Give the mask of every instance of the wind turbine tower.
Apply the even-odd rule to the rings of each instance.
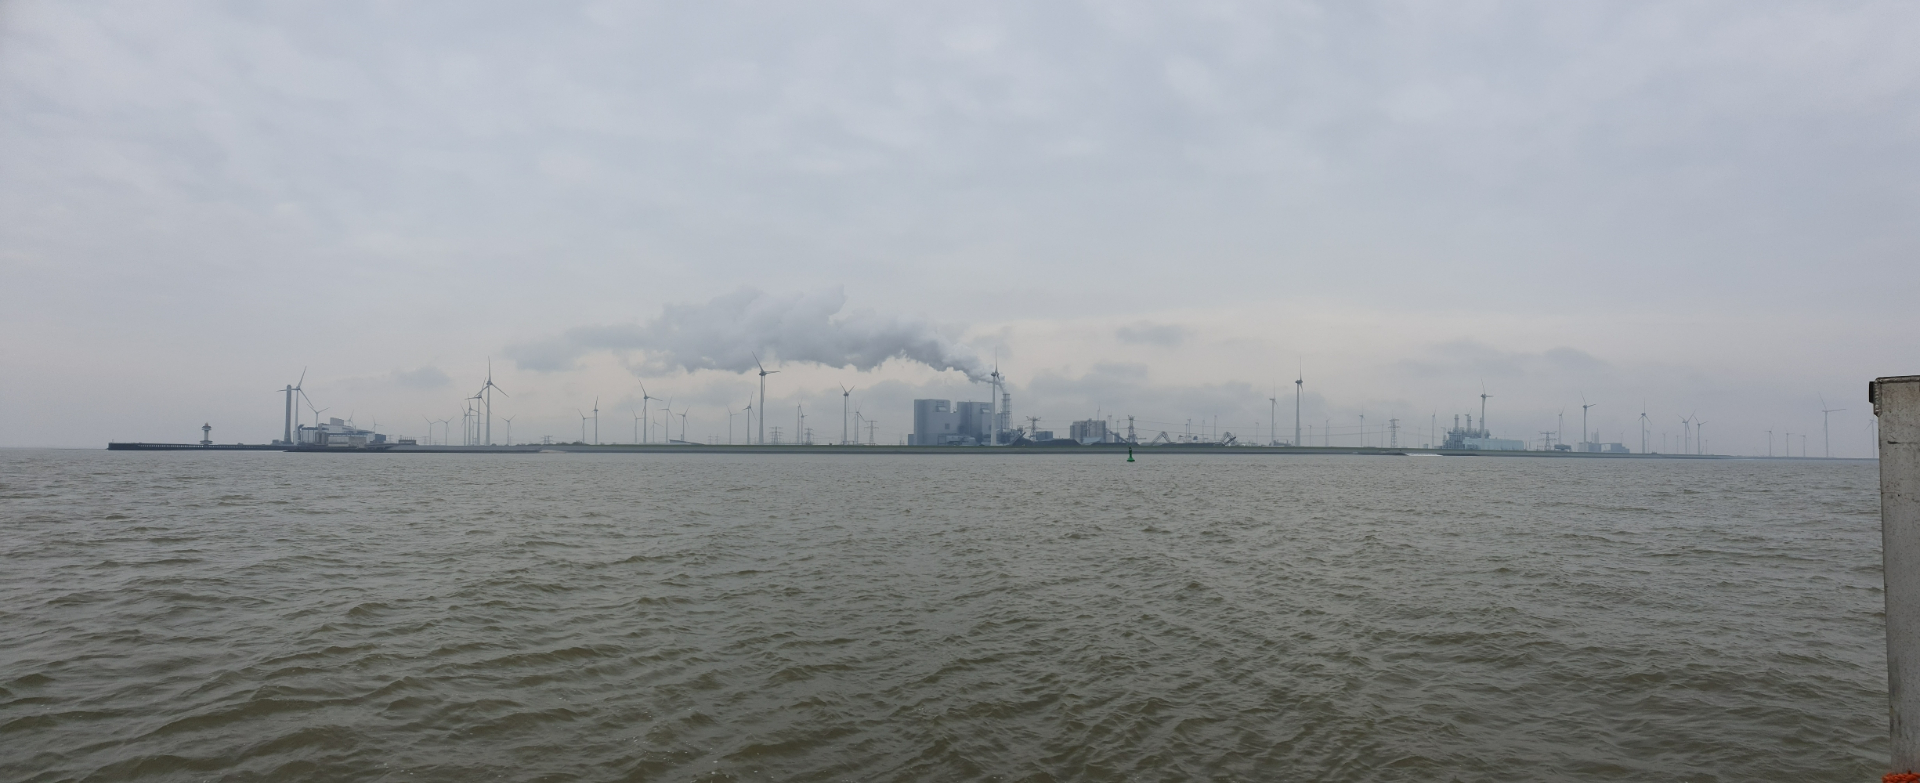
[[[1582,426],[1581,443],[1585,448],[1582,450],[1594,450],[1594,445],[1591,439],[1588,428],[1588,410],[1598,405],[1585,403],[1584,396],[1582,394]],[[1484,421],[1484,410],[1483,412],[1483,423]]]
[[[851,421],[850,416],[850,397],[851,389],[842,385],[843,391],[843,438],[839,445],[847,445],[848,441],[848,429]]]
[[[1270,398],[1270,439],[1269,446],[1277,446],[1277,391],[1274,396]]]
[[[1846,409],[1829,409],[1825,408],[1824,398],[1822,395],[1820,398],[1823,416],[1823,439],[1825,455],[1827,458],[1831,458],[1830,438],[1830,432],[1828,426],[1828,415],[1833,412],[1840,412]]]
[[[993,372],[989,376],[990,384],[988,430],[988,446],[998,445],[999,432],[1005,428],[1001,421],[1005,413],[1001,409],[1001,386],[1003,377],[998,369],[996,356]],[[857,438],[857,426],[854,434]]]
[[[298,416],[295,401],[296,394],[304,397],[303,385],[306,368],[303,369],[299,379],[294,385],[286,386],[284,390],[286,397],[286,409],[283,442],[288,445],[293,445]]]
[[[1491,437],[1490,429],[1487,424],[1486,413],[1486,401],[1491,395],[1487,394],[1483,385],[1483,392],[1480,396],[1482,403],[1482,414],[1480,418],[1480,429],[1485,433],[1485,437]]]
[[[649,442],[651,418],[648,403],[651,399],[660,399],[658,398],[652,398],[646,389],[643,380],[640,384],[643,394],[643,405],[641,416],[643,420],[639,439],[641,443]]]
[[[1642,440],[1642,445],[1641,454],[1647,453],[1649,445],[1649,428],[1650,424],[1648,416],[1645,409],[1645,403],[1643,399],[1643,411],[1640,417]]]
[[[757,358],[757,353],[753,354],[759,377],[760,412],[759,423],[759,443],[765,446],[765,400],[766,376],[780,371],[767,371]]]
[[[491,380],[491,363],[489,357],[487,375],[480,394],[475,396],[484,396],[486,412],[485,441],[486,445],[493,445],[491,438],[491,394],[495,391],[510,397]]]
[[[1301,398],[1303,391],[1304,378],[1303,373],[1297,375],[1296,383],[1296,416],[1295,437],[1292,444],[1297,447],[1303,445],[1301,438]]]

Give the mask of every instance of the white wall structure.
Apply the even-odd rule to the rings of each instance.
[[[1892,770],[1908,773],[1920,767],[1920,375],[1878,378],[1870,386],[1869,398],[1879,419],[1882,518]]]

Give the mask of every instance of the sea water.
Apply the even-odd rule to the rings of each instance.
[[[1862,781],[1884,772],[1886,701],[1876,465],[1869,462],[1299,456],[1033,453],[957,449],[953,455],[608,454],[454,455],[0,451],[0,780],[803,780]]]

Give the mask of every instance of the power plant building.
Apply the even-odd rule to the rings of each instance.
[[[1455,426],[1447,432],[1442,449],[1458,450],[1522,451],[1526,449],[1525,443],[1519,440],[1493,438],[1488,430],[1483,428],[1474,429],[1472,416],[1468,415],[1466,428],[1460,427],[1456,416]]]
[[[386,435],[355,427],[338,418],[330,418],[326,424],[298,426],[296,434],[298,445],[310,447],[314,446],[332,448],[363,448],[370,445],[377,445],[386,443]]]
[[[969,446],[986,444],[993,429],[993,405],[988,402],[965,402],[955,403],[947,400],[921,399],[914,401],[914,428],[908,439],[908,445],[927,446],[943,446],[950,445]]]
[[[1110,435],[1108,425],[1104,420],[1091,419],[1073,422],[1070,426],[1070,438],[1084,445],[1114,442]]]

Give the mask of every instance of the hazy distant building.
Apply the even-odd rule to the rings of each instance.
[[[297,443],[302,446],[315,446],[333,448],[363,448],[369,445],[377,445],[386,443],[386,436],[355,427],[338,418],[330,418],[326,424],[309,426],[303,425],[297,428]]]
[[[986,443],[992,427],[992,404],[984,402],[962,402],[957,404],[947,400],[922,399],[914,401],[914,430],[908,437],[908,444],[921,446],[950,445],[972,446]]]
[[[988,434],[993,430],[993,405],[988,402],[954,402],[953,411],[956,418],[956,431],[965,437],[974,439],[974,445],[984,444],[988,442]]]
[[[1109,430],[1105,420],[1083,420],[1074,422],[1070,426],[1070,437],[1074,440],[1083,444],[1104,443],[1110,442]]]
[[[1624,454],[1632,452],[1623,443],[1581,442],[1573,451],[1592,453],[1612,453]]]
[[[1449,430],[1442,448],[1452,450],[1506,450],[1519,451],[1526,449],[1525,443],[1519,440],[1493,438],[1487,429],[1475,429],[1472,425],[1472,416],[1468,415],[1466,428],[1459,425],[1457,416],[1454,428]]]

